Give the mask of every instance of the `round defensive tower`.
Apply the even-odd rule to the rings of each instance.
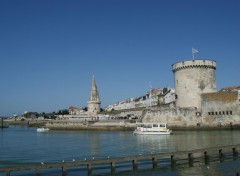
[[[172,70],[174,74],[175,89],[176,101],[176,106],[179,107],[196,107],[199,111],[201,108],[201,94],[204,93],[216,92],[216,72],[215,74],[216,66],[216,62],[211,60],[186,60],[188,61],[184,61],[176,63],[172,65]]]

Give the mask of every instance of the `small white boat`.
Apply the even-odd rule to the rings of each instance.
[[[46,132],[50,130],[49,128],[45,128],[41,127],[43,128],[37,128],[37,132]]]
[[[168,135],[172,134],[172,130],[171,130],[167,128],[167,124],[165,123],[137,123],[136,126],[136,128],[134,132],[133,132],[134,134],[147,135]]]

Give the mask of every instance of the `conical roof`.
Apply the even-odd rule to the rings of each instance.
[[[89,101],[98,102],[100,102],[99,94],[97,88],[94,74],[93,76],[91,88],[89,99]]]

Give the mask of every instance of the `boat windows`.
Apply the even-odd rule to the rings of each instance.
[[[166,127],[166,125],[164,124],[160,124],[160,127]]]
[[[158,127],[158,124],[153,124],[153,127]]]
[[[152,128],[152,125],[150,124],[145,124],[144,127],[147,128]]]

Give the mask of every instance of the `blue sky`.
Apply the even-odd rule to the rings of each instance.
[[[210,0],[99,0],[4,0],[0,0],[0,83],[0,116],[18,114],[25,111],[50,112],[66,108],[72,105],[79,107],[85,107],[88,100],[92,75],[95,75],[102,102],[103,108],[110,104],[127,98],[141,96],[149,89],[149,81],[154,88],[169,86],[174,88],[173,75],[171,68],[172,64],[179,61],[192,59],[191,48],[194,47],[200,51],[195,55],[195,59],[211,59],[217,61],[217,88],[236,85],[240,85],[239,78],[240,52],[240,1],[236,0]]]

